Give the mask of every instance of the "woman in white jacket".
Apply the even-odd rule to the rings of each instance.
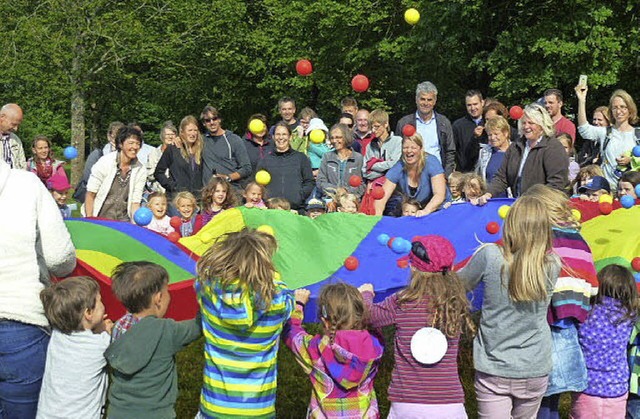
[[[146,182],[147,174],[144,166],[137,157],[142,145],[142,132],[136,128],[129,125],[119,130],[116,137],[116,153],[109,153],[100,158],[93,167],[87,185],[87,192],[83,209],[83,214],[88,217],[98,217],[122,221],[131,221],[135,212],[140,206]]]
[[[0,417],[31,418],[35,416],[49,337],[47,330],[48,324],[39,295],[48,282],[50,274],[61,276],[69,274],[75,267],[75,249],[56,203],[37,176],[24,170],[11,169],[4,161],[0,161],[0,403]]]

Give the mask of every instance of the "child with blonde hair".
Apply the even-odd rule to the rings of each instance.
[[[227,180],[214,176],[202,190],[202,199],[203,209],[201,214],[203,226],[207,224],[217,215],[223,211],[233,207],[236,205],[235,196],[231,185]]]
[[[463,185],[464,175],[462,172],[454,171],[449,175],[448,180],[448,184],[451,195],[451,203],[453,204],[457,203],[464,202],[462,187]]]
[[[550,219],[546,206],[539,200],[530,196],[522,196],[512,206],[506,217],[503,227],[502,244],[486,244],[477,250],[463,269],[458,273],[470,291],[482,282],[484,286],[484,296],[478,333],[474,341],[475,386],[478,404],[478,414],[480,418],[506,417],[521,418],[535,418],[547,387],[549,374],[552,368],[552,339],[546,316],[552,292],[560,272],[561,263],[558,257],[552,253],[552,236]]]
[[[289,211],[291,210],[291,206],[289,201],[283,198],[275,197],[274,198],[270,198],[268,199],[266,204],[268,209],[275,209]]]
[[[203,227],[203,220],[201,215],[197,214],[197,210],[198,210],[196,197],[191,193],[187,191],[182,191],[177,193],[173,201],[173,205],[177,209],[181,223],[178,232],[183,237],[188,237],[197,233]]]
[[[483,177],[476,173],[471,173],[464,174],[460,183],[460,188],[464,199],[467,203],[472,199],[477,198],[485,194],[487,190],[486,183]]]
[[[395,325],[394,350],[395,363],[388,392],[391,406],[388,418],[467,418],[464,403],[464,392],[459,378],[457,361],[460,336],[464,329],[474,332],[474,328],[469,312],[469,306],[464,287],[453,268],[456,253],[450,241],[439,235],[418,236],[412,240],[411,252],[405,258],[410,265],[411,275],[408,286],[377,304],[373,304],[374,292],[372,284],[364,284],[359,288],[370,311],[372,327]],[[420,342],[422,334],[428,334],[431,338],[414,345],[414,339]],[[429,351],[439,346],[437,353]]]
[[[613,264],[604,267],[598,274],[599,292],[588,318],[579,330],[579,340],[586,360],[588,381],[588,387],[581,393],[574,393],[571,417],[576,419],[596,417],[609,418],[621,418],[625,417],[630,375],[627,353],[627,347],[640,307],[636,285],[633,275],[628,269],[620,265]]]
[[[310,335],[302,327],[304,308],[310,297],[310,292],[304,288],[295,291],[296,307],[285,331],[284,338],[285,343],[293,352],[297,361],[311,380],[312,390],[307,416],[312,417],[337,418],[342,417],[379,418],[379,412],[377,400],[373,384],[383,352],[382,339],[367,331],[368,321],[364,300],[356,288],[343,282],[324,286],[321,291],[317,302],[320,320],[324,328],[323,334]]]
[[[46,316],[53,328],[47,352],[46,365],[38,405],[37,418],[101,418],[106,400],[106,393],[108,384],[107,363],[103,355],[110,342],[110,335],[113,324],[106,316],[98,282],[88,277],[71,277],[42,290],[40,294]]]
[[[260,208],[262,209],[267,208],[263,198],[267,197],[266,196],[266,187],[254,181],[250,181],[245,188],[243,194],[245,201],[245,207],[250,208]]]
[[[570,184],[570,189],[574,195],[571,197],[579,197],[578,189],[582,186],[590,182],[595,176],[599,176],[603,177],[604,173],[599,165],[588,165],[581,168],[578,173]]]
[[[152,192],[148,198],[148,208],[152,211],[153,217],[150,223],[145,227],[148,229],[161,234],[165,236],[175,231],[170,222],[170,218],[167,214],[167,198],[164,192]]]
[[[205,357],[204,382],[201,394],[199,417],[274,417],[277,382],[277,355],[281,332],[293,309],[293,294],[280,279],[272,260],[277,248],[277,242],[272,235],[255,230],[245,229],[221,237],[201,257],[197,264],[198,277],[195,284],[197,297],[202,315],[205,338]]]
[[[337,212],[341,212],[354,214],[359,211],[359,206],[360,202],[356,195],[345,191],[341,192],[342,193],[337,193],[334,199],[336,206]]]

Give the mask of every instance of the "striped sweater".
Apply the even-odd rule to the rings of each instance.
[[[562,259],[562,269],[553,291],[552,298],[547,317],[548,322],[553,325],[560,320],[573,318],[581,323],[586,319],[590,309],[590,297],[596,294],[598,289],[597,273],[594,264],[593,256],[589,246],[578,231],[574,229],[553,227],[553,250]]]
[[[334,344],[330,343],[330,337],[326,335],[310,335],[302,328],[303,308],[298,304],[284,332],[285,343],[293,352],[298,362],[309,376],[312,384],[312,393],[307,418],[379,418],[378,404],[373,384],[383,352],[382,340],[365,330],[338,330],[335,335]]]
[[[284,283],[274,280],[276,290],[270,306],[265,310],[257,309],[249,293],[242,294],[236,290],[223,290],[218,283],[202,283],[196,280],[196,291],[202,314],[203,328],[205,339],[205,358],[204,379],[200,402],[200,413],[206,418],[233,418],[237,417],[270,418],[275,417],[275,403],[277,383],[277,372],[276,365],[280,334],[293,309],[293,295]]]
[[[421,364],[413,358],[410,347],[411,339],[415,332],[424,327],[431,326],[434,313],[429,308],[429,297],[425,297],[421,301],[413,303],[405,303],[399,307],[397,293],[390,296],[380,303],[373,304],[373,292],[364,292],[363,296],[370,311],[371,320],[373,327],[379,327],[395,324],[394,352],[395,364],[387,397],[393,402],[425,404],[447,404],[464,403],[464,394],[459,377],[457,360],[459,337],[452,339],[447,337],[448,349],[442,360],[432,365]]]

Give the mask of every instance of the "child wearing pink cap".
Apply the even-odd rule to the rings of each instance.
[[[377,304],[373,303],[374,292],[371,284],[364,284],[359,288],[370,311],[370,320],[374,328],[394,324],[396,328],[394,342],[395,364],[388,393],[391,406],[388,418],[468,418],[464,406],[464,392],[459,378],[457,361],[459,338],[464,329],[474,332],[474,326],[469,313],[469,305],[462,282],[452,270],[456,253],[451,243],[444,237],[431,235],[414,238],[411,252],[404,259],[410,263],[411,278],[408,286]],[[423,350],[435,347],[431,342],[419,343],[420,335],[428,332],[431,336],[438,335],[441,344],[440,351],[428,352]]]
[[[63,218],[71,218],[72,208],[66,204],[68,192],[71,187],[66,176],[60,175],[56,173],[49,178],[46,183],[47,189],[51,192],[52,196],[56,202]]]

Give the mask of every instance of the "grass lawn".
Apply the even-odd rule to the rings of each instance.
[[[281,345],[278,358],[278,387],[276,407],[277,416],[281,418],[304,418],[311,392],[310,381],[296,362],[292,354],[285,346]],[[202,381],[203,355],[203,337],[179,353],[177,358],[179,379],[179,396],[176,407],[177,418],[193,418],[197,412]],[[383,419],[388,414],[389,402],[387,398],[387,391],[393,367],[393,328],[384,329],[386,345],[381,367],[376,378],[375,386]],[[472,343],[470,339],[463,339],[460,346],[459,365],[460,374],[466,397],[465,407],[470,418],[476,418],[476,405],[473,381]],[[570,396],[566,394],[561,397],[561,418],[567,418],[570,406]],[[320,329],[318,324],[310,324],[305,326],[310,333],[318,333]]]

